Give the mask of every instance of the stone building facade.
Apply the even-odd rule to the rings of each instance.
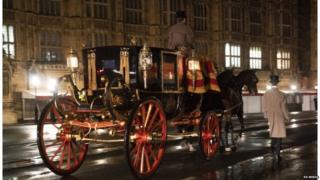
[[[208,55],[217,65],[220,71],[226,68],[235,68],[236,72],[246,69],[256,69],[260,80],[258,86],[260,90],[265,90],[270,73],[278,74],[282,80],[279,86],[284,90],[289,89],[292,83],[297,84],[299,89],[313,89],[316,84],[317,74],[316,34],[317,20],[316,0],[27,0],[3,0],[3,17],[4,81],[4,100],[5,114],[16,113],[5,118],[3,122],[14,123],[24,118],[24,98],[34,98],[35,93],[30,83],[30,69],[36,67],[41,77],[42,82],[48,82],[48,78],[55,78],[67,73],[66,60],[67,53],[70,48],[75,49],[82,61],[80,53],[83,48],[112,45],[129,45],[132,37],[137,37],[138,46],[145,42],[151,47],[166,47],[168,28],[175,23],[175,11],[180,10],[186,11],[188,24],[192,27],[195,33],[195,47],[198,54]],[[38,96],[45,95],[46,83],[41,83],[38,89]]]

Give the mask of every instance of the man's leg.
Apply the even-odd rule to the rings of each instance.
[[[282,159],[280,155],[282,140],[282,138],[276,138],[275,149],[276,154],[279,162],[280,160],[281,162],[281,158]]]
[[[275,156],[275,143],[276,139],[275,138],[271,138],[271,151],[273,156]]]

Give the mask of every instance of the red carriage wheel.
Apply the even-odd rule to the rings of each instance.
[[[133,113],[127,125],[125,137],[126,153],[127,158],[130,168],[135,175],[140,179],[147,178],[154,174],[158,167],[163,157],[165,150],[165,146],[167,131],[166,121],[165,114],[160,103],[156,100],[150,98],[140,103]]]
[[[76,171],[80,167],[84,160],[88,149],[88,145],[83,142],[77,140],[75,135],[84,132],[85,130],[80,128],[74,127],[69,126],[71,125],[64,124],[64,118],[75,110],[76,106],[75,102],[69,99],[65,98],[60,98],[56,100],[57,107],[54,101],[52,101],[46,105],[41,114],[40,118],[38,122],[37,133],[37,142],[40,154],[43,161],[50,170],[59,175],[68,175]]]
[[[220,140],[220,133],[219,120],[215,113],[210,111],[206,113],[205,114],[202,119],[200,125],[200,145],[201,151],[204,157],[208,160],[209,160],[214,157],[219,148]]]

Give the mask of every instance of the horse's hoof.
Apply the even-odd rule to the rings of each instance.
[[[231,152],[232,150],[232,148],[228,147],[226,147],[225,150],[225,152]]]

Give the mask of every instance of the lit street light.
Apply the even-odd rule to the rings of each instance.
[[[30,77],[29,81],[32,88],[33,86],[34,90],[35,104],[35,110],[34,108],[35,116],[35,123],[37,123],[39,113],[38,112],[37,95],[37,88],[39,87],[40,83],[40,79],[37,68],[36,67],[34,63],[33,64],[30,69],[29,73]]]

